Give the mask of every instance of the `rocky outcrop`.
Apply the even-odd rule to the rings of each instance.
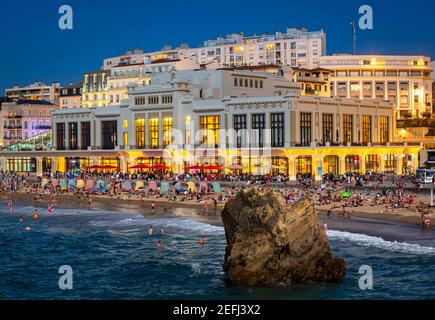
[[[287,206],[282,196],[272,192],[260,193],[255,190],[242,191],[233,199],[228,201],[222,213],[222,217],[226,232],[227,244],[224,267],[227,281],[231,284],[255,286],[283,284],[290,285],[297,283],[343,282],[345,275],[345,263],[343,259],[335,259],[329,246],[326,234],[319,226],[313,201],[308,197],[291,206]]]

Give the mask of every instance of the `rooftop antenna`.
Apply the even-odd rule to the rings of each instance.
[[[352,25],[353,39],[353,55],[356,55],[356,42],[357,38],[356,31],[356,27],[355,22],[352,22],[351,25]]]

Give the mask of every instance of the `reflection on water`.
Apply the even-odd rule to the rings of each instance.
[[[143,212],[139,215],[130,213],[68,209],[58,209],[51,216],[44,209],[40,209],[40,220],[36,223],[32,220],[33,206],[19,206],[11,216],[3,205],[0,209],[0,299],[7,299],[432,299],[435,295],[435,244],[433,240],[403,244],[361,234],[333,231],[329,232],[330,242],[336,256],[345,258],[347,265],[347,276],[344,284],[297,285],[292,287],[254,288],[225,286],[222,266],[226,242],[223,228],[192,219],[190,215],[195,215],[196,210],[182,208],[170,209],[166,214]],[[374,271],[374,291],[361,291],[358,287],[358,269],[362,264],[371,265]],[[59,277],[58,270],[61,265],[70,265],[74,272],[74,289],[70,291],[61,291],[58,286]],[[197,243],[201,235],[206,237],[206,244],[203,248]],[[166,249],[158,250],[155,245],[159,240],[166,244]],[[150,226],[154,226],[154,236],[149,236],[147,232]],[[23,232],[26,225],[33,227],[31,232]],[[19,223],[20,215],[24,216],[24,224]],[[164,233],[160,235],[160,227],[164,228]]]

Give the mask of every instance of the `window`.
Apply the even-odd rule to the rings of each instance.
[[[389,141],[389,117],[387,116],[380,116],[380,143],[388,143]]]
[[[322,138],[324,143],[329,142],[333,142],[333,114],[323,114],[322,117]]]
[[[368,115],[363,115],[362,118],[362,143],[365,144],[372,142],[372,117]]]
[[[123,132],[123,144],[124,146],[128,146],[129,145],[128,136],[128,132]]]
[[[304,146],[308,146],[311,144],[312,140],[312,114],[310,113],[300,113],[300,136],[301,144]]]
[[[284,147],[284,113],[272,113],[271,116],[271,131],[272,147]]]
[[[57,150],[65,150],[66,139],[65,132],[65,123],[57,123],[56,126],[56,140]]]
[[[145,105],[146,99],[145,101],[145,97],[138,97],[136,98],[135,99],[135,105]],[[113,98],[111,95],[111,99]]]
[[[236,142],[237,148],[241,148],[243,143],[242,138],[241,130],[246,130],[247,128],[247,115],[243,114],[244,115],[234,115],[234,129],[236,132]]]
[[[141,118],[143,119],[136,119],[135,123],[136,143],[136,147],[139,149],[144,149],[145,147],[145,119]]]
[[[167,96],[162,96],[162,103],[165,104],[171,104],[173,102],[173,98],[172,95],[165,95]]]
[[[353,141],[353,116],[351,115],[343,115],[343,141],[344,143],[348,143]]]
[[[200,119],[200,128],[202,132],[202,142],[204,146],[217,148],[219,143],[220,116],[215,115],[217,116],[201,116]]]
[[[82,122],[81,125],[81,149],[83,150],[87,150],[91,145],[91,137],[90,126],[90,122]]]
[[[77,122],[73,122],[68,124],[69,136],[69,149],[72,150],[77,150],[78,148],[78,126]]]
[[[118,121],[115,120],[111,121],[102,121],[102,149],[107,150],[113,150],[118,143],[117,138],[117,122]]]
[[[185,143],[186,145],[190,145],[191,143],[191,117],[189,116],[188,115],[185,119]]]
[[[237,87],[238,87],[238,78],[234,78],[234,86]]]
[[[163,120],[163,147],[165,148],[172,144],[172,135],[173,121],[172,117],[165,117]]]
[[[255,114],[253,115],[252,116],[252,127],[254,135],[255,135],[252,140],[253,140],[254,146],[259,147],[263,147],[264,141],[265,118],[265,114]]]
[[[124,128],[128,128],[129,127],[129,123],[128,120],[124,119],[126,120],[123,120],[123,126]]]
[[[148,99],[148,103],[151,105],[159,104],[159,97],[157,96],[150,96]]]
[[[159,119],[157,118],[152,118],[148,120],[149,134],[149,143],[151,148],[154,149],[158,149],[159,147]]]

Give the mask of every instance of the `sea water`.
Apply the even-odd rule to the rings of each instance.
[[[195,220],[189,217],[163,217],[156,213],[144,215],[130,213],[57,208],[53,214],[48,214],[46,208],[39,208],[40,216],[38,223],[33,221],[33,206],[16,204],[12,215],[3,204],[0,209],[0,299],[316,299],[435,299],[435,239],[433,231],[427,231],[423,240],[390,241],[378,236],[335,230],[328,231],[329,240],[335,256],[345,258],[347,274],[343,284],[316,284],[259,288],[226,286],[222,267],[226,243],[224,228]],[[359,271],[364,264],[373,269],[373,290],[362,290],[359,285],[362,275]],[[59,279],[63,276],[59,272],[60,266],[70,266],[72,270],[72,290],[62,290],[59,286]],[[154,246],[159,239],[166,245],[166,249],[158,249]],[[206,245],[201,247],[198,243],[200,236],[206,236]],[[155,235],[149,236],[147,230],[152,224]],[[33,231],[25,232],[24,226],[30,226]],[[24,216],[24,224],[19,223],[19,216]],[[164,234],[160,234],[160,227],[164,228]],[[395,226],[398,233],[402,227]]]

